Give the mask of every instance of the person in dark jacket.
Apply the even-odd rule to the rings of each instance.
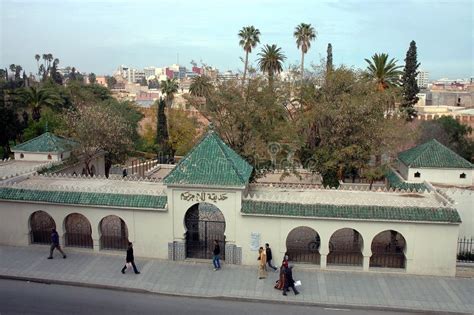
[[[133,246],[131,242],[129,242],[126,256],[126,263],[124,267],[123,267],[121,271],[124,275],[128,266],[130,265],[133,267],[135,274],[140,274],[134,262]]]
[[[59,236],[55,228],[52,228],[51,239],[50,254],[48,258],[49,259],[53,259],[53,253],[54,249],[56,249],[62,254],[64,259],[66,258],[66,256],[64,252],[62,250],[59,244]]]
[[[288,292],[290,287],[293,290],[295,295],[298,295],[299,293],[296,289],[294,284],[295,284],[292,273],[292,266],[288,266],[287,268],[286,266],[284,271],[285,277],[285,284],[283,290],[283,295],[287,296],[286,292]]]
[[[274,270],[275,271],[277,270],[277,266],[276,268],[272,263],[272,252],[270,247],[268,243],[266,243],[265,246],[267,262],[268,266]]]
[[[216,271],[220,269],[221,269],[220,262],[220,247],[218,241],[219,240],[215,240],[214,242],[213,259],[214,270]]]

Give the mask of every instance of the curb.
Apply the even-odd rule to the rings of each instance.
[[[218,299],[228,301],[234,301],[272,304],[276,303],[289,305],[312,306],[327,308],[332,308],[364,310],[386,311],[401,312],[407,312],[423,314],[436,314],[461,315],[472,314],[465,312],[458,312],[437,310],[419,309],[415,309],[399,307],[366,305],[348,304],[338,304],[296,301],[271,300],[243,297],[219,296],[203,296],[188,294],[177,293],[157,292],[151,291],[144,289],[106,285],[62,280],[48,279],[21,276],[3,275],[0,274],[0,279],[8,280],[23,281],[46,284],[65,285],[79,287],[100,289],[135,293],[159,295],[173,297],[200,298],[198,299]]]

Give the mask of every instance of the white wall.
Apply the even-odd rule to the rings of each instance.
[[[455,208],[457,209],[462,221],[459,232],[459,237],[474,238],[474,191],[467,189],[463,189],[456,188],[452,189],[441,189],[448,197],[452,198],[455,202]]]
[[[101,220],[108,215],[118,215],[127,225],[129,241],[134,242],[134,251],[137,256],[167,259],[168,255],[167,248],[168,241],[172,240],[171,219],[171,215],[168,211],[120,209],[92,207],[81,207],[77,206],[25,203],[0,201],[0,243],[7,245],[28,245],[30,242],[29,233],[30,229],[29,224],[29,219],[32,213],[39,210],[45,211],[54,219],[57,230],[61,238],[61,244],[64,245],[65,219],[70,213],[79,213],[85,216],[90,222],[92,231],[92,237],[94,244],[94,250],[98,252],[100,238],[99,225]]]
[[[407,181],[411,183],[420,183],[426,181],[433,183],[440,183],[458,185],[462,185],[469,186],[473,184],[473,169],[446,169],[424,168],[414,168],[410,167],[408,172],[408,176]],[[459,175],[463,173],[467,175],[465,179],[461,179]],[[415,178],[415,172],[419,172],[421,176],[419,178]]]
[[[300,226],[306,226],[312,228],[319,234],[321,242],[320,252],[321,256],[321,268],[326,269],[326,256],[329,252],[329,241],[332,234],[341,228],[352,228],[357,230],[363,238],[363,246],[364,266],[360,269],[368,270],[371,253],[371,243],[374,237],[379,233],[386,230],[394,230],[402,234],[407,244],[405,253],[406,261],[406,272],[414,274],[455,276],[457,240],[459,225],[435,224],[384,222],[368,222],[353,220],[324,220],[288,217],[284,218],[266,216],[238,215],[237,220],[238,231],[236,245],[242,247],[242,264],[257,265],[257,252],[251,250],[250,244],[252,232],[261,234],[261,246],[268,242],[273,250],[274,264],[280,263],[286,250],[286,239],[291,230]]]
[[[61,160],[61,154],[49,153],[37,153],[19,152],[15,152],[14,155],[15,160],[36,161],[50,161],[52,162]],[[52,159],[48,159],[48,154],[50,154]],[[25,155],[23,156],[25,157],[21,158],[21,154]],[[64,155],[63,158],[65,158]]]

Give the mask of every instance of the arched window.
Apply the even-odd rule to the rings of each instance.
[[[103,218],[100,223],[100,230],[101,234],[100,241],[100,245],[101,249],[122,250],[127,249],[128,241],[128,232],[127,227],[125,223],[120,217],[114,215],[110,215]]]
[[[24,158],[24,154],[22,152],[20,155],[21,160],[22,159]]]
[[[31,214],[29,222],[30,226],[30,239],[32,244],[51,244],[51,235],[52,229],[56,227],[55,223],[52,217],[47,213],[43,211],[37,211]]]
[[[406,242],[402,234],[396,231],[392,230],[386,230],[376,235],[373,240],[371,245],[372,255],[370,259],[370,267],[400,268],[405,268],[405,257],[404,253],[406,245]]]
[[[467,174],[464,173],[460,174],[460,178],[463,179],[467,178],[466,177],[466,175]]]
[[[51,154],[48,154],[47,158],[49,159],[47,160],[51,160],[52,158]]]
[[[416,172],[414,175],[415,178],[420,178],[421,177],[421,173],[420,172]]]
[[[66,246],[77,247],[89,248],[93,248],[92,233],[91,225],[86,217],[78,213],[73,213],[68,215],[65,219],[66,238],[65,239]]]
[[[286,242],[286,250],[290,261],[299,262],[318,264],[320,263],[320,255],[319,251],[320,245],[320,238],[317,232],[311,228],[303,226],[292,229],[287,237]]]
[[[329,249],[330,251],[327,257],[327,264],[344,265],[357,265],[361,266],[363,262],[363,258],[362,251],[363,241],[362,237],[359,232],[354,229],[348,228],[344,228],[336,231],[331,237],[329,243]]]

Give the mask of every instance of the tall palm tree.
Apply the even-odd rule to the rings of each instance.
[[[41,117],[41,108],[44,106],[54,107],[55,106],[62,103],[60,96],[53,91],[49,89],[32,87],[21,89],[18,93],[17,91],[19,97],[27,107],[31,108],[32,114],[32,120],[39,121]]]
[[[243,48],[246,53],[245,61],[244,70],[242,81],[242,85],[246,84],[245,83],[246,76],[248,65],[248,56],[260,41],[260,31],[253,26],[243,27],[239,32],[238,35],[240,39],[239,44]]]
[[[279,73],[284,69],[282,64],[286,58],[286,57],[281,50],[281,48],[274,44],[270,45],[266,44],[262,49],[260,53],[258,54],[260,57],[258,61],[258,64],[261,71],[268,74],[269,83],[270,87],[274,87],[273,86],[274,73]]]
[[[204,76],[198,76],[192,79],[192,81],[189,90],[191,95],[201,97],[208,97],[213,87],[210,81],[209,77],[202,75]]]
[[[317,33],[315,29],[310,24],[302,23],[296,27],[294,32],[294,36],[296,40],[297,48],[299,49],[301,48],[302,55],[301,60],[301,77],[303,80],[304,68],[304,56],[307,52],[311,46],[311,41],[316,40]]]
[[[39,54],[35,54],[35,58],[37,62],[38,71],[38,75],[40,75],[39,69],[40,69],[39,61],[41,57]]]
[[[168,77],[166,81],[161,81],[160,88],[161,86],[161,92],[167,96],[165,96],[166,106],[171,107],[173,99],[174,99],[174,94],[178,92],[179,85],[178,84],[177,80],[173,78],[171,81]]]
[[[402,67],[396,65],[397,61],[393,58],[389,60],[388,54],[384,53],[379,54],[375,53],[371,58],[371,60],[367,59],[364,60],[368,63],[367,70],[369,77],[373,79],[376,83],[379,91],[383,91],[389,87],[399,85],[399,77],[402,73],[399,69]]]

